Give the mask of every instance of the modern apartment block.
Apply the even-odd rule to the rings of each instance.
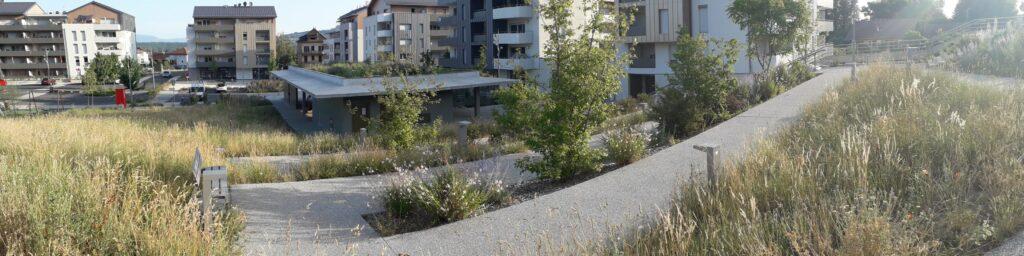
[[[244,80],[269,78],[268,63],[276,48],[276,9],[272,6],[255,6],[251,3],[243,3],[230,6],[195,6],[193,14],[194,23],[187,27],[189,74],[200,79],[237,79]]]
[[[448,15],[448,7],[440,4],[438,0],[372,0],[367,7],[368,16],[364,20],[365,35],[364,40],[364,57],[371,61],[378,61],[389,59],[418,62],[423,53],[429,53],[435,60],[442,58],[448,49],[439,45],[440,40],[450,36],[450,30],[441,28],[439,22],[441,18]]]
[[[702,35],[706,37],[727,40],[736,39],[741,46],[746,44],[746,32],[730,19],[726,11],[733,0],[617,0],[618,7],[622,10],[634,10],[635,21],[627,31],[627,36],[620,48],[634,47],[635,59],[627,69],[628,76],[622,81],[622,89],[617,98],[633,97],[642,93],[651,94],[659,87],[668,85],[672,71],[669,66],[676,41],[678,29],[683,26],[693,36]],[[831,30],[831,22],[824,20],[825,15],[832,7],[832,0],[806,0],[814,10],[813,18],[815,29],[812,42],[816,41]],[[755,59],[748,57],[745,50],[741,49],[737,62],[734,68],[737,74],[750,74],[762,70]],[[779,56],[775,62],[786,62],[794,56]]]
[[[351,63],[364,61],[366,56],[364,50],[364,38],[366,34],[364,32],[364,22],[368,12],[366,7],[360,7],[341,16],[338,21],[339,25],[337,26],[338,36],[328,40],[333,40],[334,56],[335,62],[347,62]]]
[[[519,68],[542,81],[549,77],[550,71],[541,58],[545,47],[549,42],[549,37],[543,27],[543,18],[537,7],[547,2],[543,0],[449,0],[445,3],[451,8],[451,15],[442,19],[441,23],[443,27],[452,28],[452,36],[441,41],[441,45],[450,47],[450,53],[439,62],[442,66],[454,68],[473,68],[482,63],[485,69],[493,71],[502,77],[512,77],[512,73]],[[584,24],[587,17],[582,6],[577,6],[569,20],[574,24]],[[481,58],[482,50],[485,57]],[[613,7],[610,3],[609,8]]]
[[[316,29],[314,29],[301,36],[300,36],[296,43],[297,58],[296,62],[303,65],[316,64],[320,64],[324,63],[324,59],[325,41],[326,37]]]
[[[38,4],[31,2],[0,2],[0,71],[7,78],[36,78],[43,77],[77,79],[85,72],[91,59],[97,54],[114,54],[123,58],[132,58],[136,57],[135,25],[133,16],[97,2],[91,2],[68,12],[46,12]]]
[[[337,30],[332,30],[326,34],[323,44],[324,49],[323,52],[323,62],[326,64],[339,62],[341,58],[341,41],[340,43],[341,36],[341,32]]]

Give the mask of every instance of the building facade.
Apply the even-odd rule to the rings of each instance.
[[[316,29],[314,29],[299,37],[296,43],[296,51],[297,63],[302,65],[319,64],[324,63],[324,54],[326,37]]]
[[[276,49],[276,9],[272,6],[253,6],[249,2],[230,6],[196,6],[193,13],[194,23],[187,27],[189,73],[192,78],[205,79],[234,79],[245,80],[269,78],[268,62]]]
[[[324,64],[339,62],[341,58],[341,43],[340,45],[341,32],[337,30],[333,30],[326,34],[323,44],[323,54]]]
[[[727,8],[732,4],[733,0],[617,0],[616,4],[622,10],[635,10],[633,14],[635,21],[628,29],[626,39],[620,47],[623,51],[632,46],[636,58],[627,68],[627,75],[622,81],[621,89],[617,98],[635,97],[640,94],[653,94],[658,87],[668,86],[669,76],[673,73],[669,65],[680,28],[684,28],[692,36],[702,35],[706,37],[724,40],[737,40],[741,46],[747,44],[746,32],[727,15]],[[809,47],[816,47],[832,29],[830,21],[825,20],[826,14],[832,7],[832,0],[807,0],[813,10],[811,19],[814,30]],[[733,72],[741,76],[759,72],[763,70],[754,58],[748,57],[745,49],[741,49]],[[778,56],[774,62],[787,62],[793,59],[795,56]]]
[[[86,71],[91,60],[98,54],[113,54],[123,58],[136,58],[135,23],[133,16],[97,2],[92,2],[67,12],[45,12],[38,4],[30,2],[0,2],[0,68],[4,77],[13,79],[42,77],[76,79],[80,78]]]
[[[334,44],[335,51],[334,53],[336,62],[344,62],[353,63],[365,61],[364,42],[364,22],[368,13],[366,7],[361,7],[343,15],[339,19],[339,24],[336,30],[339,32],[338,37],[334,38]]]
[[[448,50],[440,45],[439,41],[450,36],[450,30],[444,29],[440,26],[440,19],[448,14],[448,7],[440,4],[438,0],[372,0],[367,7],[368,16],[364,20],[365,35],[364,40],[364,57],[368,60],[373,62],[385,60],[393,60],[419,62],[423,54],[427,54],[435,60],[440,59]]]

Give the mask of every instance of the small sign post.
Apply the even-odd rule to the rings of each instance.
[[[197,186],[199,186],[199,185],[201,181],[202,163],[203,161],[199,148],[196,148],[194,157],[193,170],[194,175]]]

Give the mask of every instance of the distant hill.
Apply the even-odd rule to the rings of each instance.
[[[161,52],[170,52],[177,49],[186,47],[186,42],[137,42],[138,47],[154,53]]]
[[[184,42],[187,41],[183,38],[168,39],[160,38],[155,36],[142,34],[138,34],[137,36],[136,34],[136,41],[139,42]]]

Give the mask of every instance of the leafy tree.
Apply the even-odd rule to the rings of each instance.
[[[1014,8],[1018,2],[1015,0],[962,0],[958,2],[953,19],[960,22],[965,22],[976,19],[992,18],[1001,17],[1005,17],[1017,15],[1017,10]]]
[[[121,63],[118,56],[113,54],[107,55],[101,54],[97,54],[88,68],[94,72],[99,83],[104,84],[114,84],[121,75]]]
[[[551,0],[539,8],[545,20],[544,29],[549,33],[551,42],[545,46],[542,59],[551,67],[551,77],[544,91],[535,84],[524,83],[500,90],[498,98],[508,111],[499,117],[506,129],[524,131],[519,135],[531,149],[543,156],[537,161],[523,161],[519,163],[525,169],[545,178],[568,179],[580,173],[598,171],[603,153],[590,147],[588,142],[595,129],[606,121],[613,105],[605,102],[619,90],[620,80],[625,76],[623,66],[627,65],[628,58],[619,54],[616,44],[623,35],[617,31],[626,31],[627,22],[618,23],[622,28],[613,30],[617,33],[606,33],[608,22],[602,22],[602,15],[595,15],[603,0]],[[579,15],[581,5],[589,17],[584,22],[574,24],[570,19],[575,14]]]
[[[384,93],[378,99],[382,109],[380,117],[369,120],[374,130],[380,133],[384,146],[393,149],[411,149],[424,133],[419,132],[418,122],[420,121],[420,115],[425,109],[425,105],[431,103],[433,97],[437,94],[432,90],[422,90],[414,83],[409,81],[405,75],[399,75],[398,82],[388,79],[383,80]]]
[[[488,53],[488,48],[485,44],[484,46],[482,46],[478,52],[479,59],[480,59],[478,63],[476,63],[475,68],[477,70],[481,72],[483,72],[485,69],[487,65],[488,58],[487,51]]]
[[[139,63],[137,59],[133,58],[126,58],[121,61],[120,77],[120,81],[122,85],[126,88],[130,90],[136,90],[140,89],[139,83],[143,76],[143,67],[141,63]]]
[[[747,31],[748,45],[748,55],[755,56],[761,67],[765,70],[769,70],[772,60],[776,56],[792,53],[808,41],[812,29],[810,8],[805,0],[735,0],[727,9],[728,14],[733,21],[739,24],[741,28]]]
[[[869,2],[867,6],[863,8],[863,12],[872,19],[892,19],[896,18],[915,19],[925,22],[938,18],[946,18],[942,12],[942,2],[935,0],[881,0],[877,1]]]
[[[846,39],[847,34],[849,34],[852,24],[851,24],[853,20],[859,18],[859,9],[855,0],[835,0],[833,12],[834,26],[834,31],[829,36],[829,42],[836,43],[849,43]]]
[[[730,114],[726,104],[729,93],[737,87],[738,82],[732,75],[738,52],[738,44],[734,39],[727,42],[706,39],[701,36],[694,38],[684,29],[680,29],[673,58],[670,64],[673,74],[669,76],[669,85],[659,90],[659,98],[652,107],[652,114],[659,122],[661,129],[677,137],[689,136],[727,118]]]
[[[425,53],[421,53],[420,59],[422,72],[423,73],[427,74],[432,73],[436,70],[437,65],[436,61],[433,57],[429,52],[423,52]]]
[[[268,70],[273,71],[278,69],[278,65],[277,54],[274,52],[272,52],[269,58],[268,63]]]
[[[284,36],[278,36],[276,42],[277,66],[286,67],[294,64],[296,59],[296,43]]]

